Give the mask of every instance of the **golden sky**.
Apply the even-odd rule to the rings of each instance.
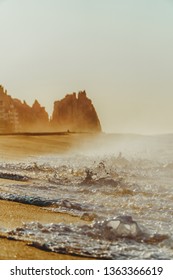
[[[63,98],[65,94],[85,89],[88,97],[92,99],[101,121],[103,130],[107,132],[140,133],[150,134],[159,133],[173,133],[173,112],[172,108],[173,100],[173,57],[172,53],[173,47],[173,1],[168,0],[31,0],[1,0],[0,5],[0,83],[7,89],[9,94],[26,101],[31,105],[36,97],[51,114],[54,101]]]

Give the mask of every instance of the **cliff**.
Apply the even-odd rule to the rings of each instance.
[[[100,122],[95,109],[90,99],[86,96],[86,91],[82,91],[78,93],[78,96],[76,96],[76,93],[66,95],[62,100],[54,102],[54,108],[51,123],[53,127],[63,131],[66,130],[78,132],[99,132],[101,131],[101,127]]]
[[[87,98],[85,91],[77,93],[79,94],[76,97],[76,93],[66,95],[64,99],[54,102],[54,108],[52,116],[51,121],[49,121],[49,117],[44,107],[43,108],[36,99],[34,103],[31,107],[24,101],[22,102],[18,99],[13,98],[9,95],[7,95],[7,91],[4,90],[2,86],[0,86],[0,133],[11,132],[17,132],[28,131],[32,132],[37,131],[68,131],[66,130],[77,132],[101,132],[101,125],[94,107],[90,99]]]
[[[18,99],[14,99],[9,95],[4,90],[2,86],[0,86],[0,132],[9,132],[30,131],[38,131],[47,130],[49,126],[49,118],[47,112],[46,112],[44,107],[40,107],[42,106],[36,100],[32,107],[29,106],[26,102],[22,102]]]

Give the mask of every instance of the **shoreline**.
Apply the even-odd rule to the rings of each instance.
[[[64,214],[52,212],[37,206],[23,204],[16,202],[8,201],[4,200],[0,200],[0,254],[0,260],[62,260],[73,260],[92,259],[80,256],[68,255],[56,253],[50,251],[46,251],[33,247],[30,242],[21,241],[8,239],[8,233],[4,232],[4,229],[11,230],[18,227],[22,226],[22,223],[34,222],[39,222],[48,224],[51,223],[76,223],[85,224],[89,222],[84,221],[77,217],[71,216],[67,214]]]
[[[7,133],[9,132],[5,133],[0,133],[0,136],[50,136],[48,135],[52,136],[51,135],[61,136],[70,134],[70,132],[65,132],[61,131],[63,132],[21,132]]]
[[[45,131],[29,132],[25,131],[21,132],[12,132],[0,133],[0,136],[40,136],[51,135],[49,136],[54,135],[66,135],[77,134],[94,135],[101,134],[105,132],[89,132],[85,131],[81,132],[80,131],[74,132],[76,131],[71,131],[67,130],[69,131]]]
[[[71,216],[67,214],[58,213],[52,212],[38,206],[26,204],[5,200],[0,200],[0,260],[24,260],[29,259],[36,260],[42,259],[46,260],[51,259],[63,260],[92,259],[78,256],[68,255],[44,251],[34,247],[28,246],[28,243],[23,241],[9,240],[7,235],[3,229],[10,230],[22,226],[22,223],[28,223],[33,221],[43,223],[61,223],[88,224],[89,222],[82,220],[78,217]],[[32,160],[35,156],[52,155],[65,155],[72,152],[76,149],[78,150],[84,144],[91,141],[95,135],[91,134],[79,134],[68,133],[64,135],[42,135],[40,138],[40,135],[9,135],[11,136],[4,135],[0,137],[0,160],[2,167],[2,172],[4,172],[3,165],[9,162]],[[0,185],[6,184],[9,186],[14,184],[14,181],[7,178],[0,178]],[[21,185],[26,184],[26,182],[19,181]]]
[[[41,156],[49,154],[50,155],[64,155],[80,148],[82,149],[87,144],[92,142],[92,140],[98,137],[98,134],[78,133],[69,133],[59,132],[57,133],[40,133],[42,134],[36,133],[34,134],[32,133],[0,135],[0,161],[20,160],[24,158],[30,158],[36,156]]]
[[[3,237],[0,233],[0,249],[1,247],[0,256],[0,261],[3,260],[12,260],[10,261],[17,260],[94,260],[91,258],[87,258],[80,256],[62,254],[56,253],[49,251],[45,251],[32,246],[28,243],[24,241],[11,240],[4,236]]]

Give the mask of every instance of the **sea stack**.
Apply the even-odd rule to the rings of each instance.
[[[83,132],[101,132],[101,125],[95,109],[92,103],[92,102],[87,96],[85,91],[80,91],[77,96],[76,93],[68,94],[62,100],[54,102],[54,108],[51,121],[51,124],[54,129],[62,131]]]

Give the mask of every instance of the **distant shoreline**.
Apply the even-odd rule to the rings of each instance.
[[[56,136],[62,135],[62,136],[74,134],[86,134],[88,135],[97,134],[99,133],[85,132],[75,132],[65,131],[63,132],[24,132],[8,133],[0,133],[0,136],[51,136],[56,135],[54,136],[58,135]]]
[[[49,136],[54,135],[67,135],[71,132],[18,132],[14,133],[0,133],[0,136],[21,136],[19,135],[24,136],[42,136],[51,135]]]
[[[132,133],[128,133],[110,132],[86,132],[88,131],[84,132],[77,131],[79,132],[71,131],[56,131],[50,132],[44,131],[42,132],[24,132],[4,133],[0,133],[0,137],[3,136],[58,136],[77,135],[77,134],[84,135],[96,135],[115,136],[120,136],[141,137],[160,137],[169,136],[173,136],[173,133],[168,133],[152,134],[148,134]]]

